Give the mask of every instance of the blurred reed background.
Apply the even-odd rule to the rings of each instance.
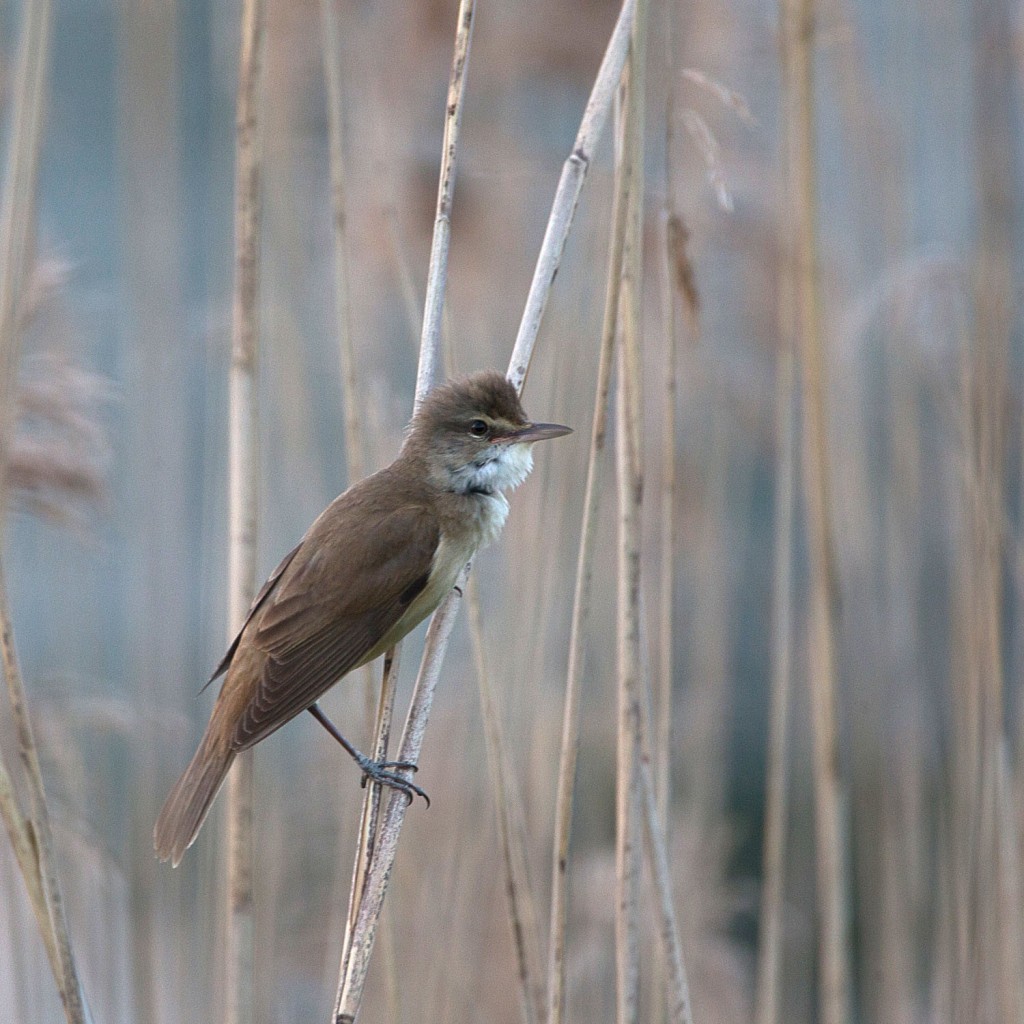
[[[818,2],[814,64],[825,467],[830,495],[840,816],[849,934],[850,1022],[1005,1024],[1024,1019],[1020,863],[1022,619],[1019,268],[1021,13],[1005,0]],[[223,651],[226,628],[227,440],[237,8],[190,0],[69,1],[55,5],[31,295],[24,308],[19,423],[10,457],[6,576],[54,825],[72,940],[96,1022],[214,1020],[221,995],[221,812],[175,872],[152,858],[151,825],[167,789],[190,756],[212,699],[196,693]],[[676,4],[668,54],[665,3],[651,4],[646,126],[643,641],[651,676],[663,662],[660,620],[672,593],[672,866],[696,1020],[726,1024],[754,1019],[771,668],[788,650],[788,739],[777,1015],[758,1005],[759,1024],[820,1020],[812,721],[814,561],[796,439],[804,418],[790,351],[795,299],[783,285],[793,223],[793,158],[786,140],[801,114],[783,105],[777,4]],[[612,193],[610,128],[579,210],[523,399],[532,416],[576,425],[575,438],[544,450],[499,542],[476,562],[486,657],[524,810],[527,865],[545,922],[566,655],[602,308]],[[336,316],[321,4],[269,0],[264,72],[260,578],[349,479]],[[366,471],[391,461],[410,411],[456,0],[382,0],[337,5],[354,376]],[[453,365],[459,372],[506,364],[556,181],[615,16],[613,0],[481,1],[477,13],[455,200],[448,303]],[[434,804],[410,810],[362,1019],[516,1022],[521,1008],[466,615],[456,627],[418,777]],[[303,716],[260,747],[256,760],[257,1020],[328,1019],[361,795],[354,766]],[[615,1006],[613,941],[615,742],[615,508],[607,487],[598,529],[570,883],[568,1020],[609,1020]],[[60,1002],[17,867],[4,842],[0,864],[0,1019],[55,1021]],[[681,215],[700,311],[675,296],[679,338],[672,531],[665,531],[666,326],[660,274],[665,209]],[[354,678],[329,695],[326,710],[365,750],[368,734],[362,685]],[[0,92],[7,112],[23,4],[0,4]],[[658,1020],[660,1003],[645,967],[642,1019]],[[405,643],[404,693],[416,665],[423,630]],[[0,749],[18,749],[4,714]],[[791,610],[778,647],[780,598]]]

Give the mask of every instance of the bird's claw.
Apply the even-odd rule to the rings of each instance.
[[[358,762],[363,772],[361,785],[364,789],[369,780],[396,790],[404,794],[408,799],[410,805],[417,795],[422,796],[428,808],[430,804],[430,798],[423,789],[396,772],[387,770],[391,768],[412,771],[418,771],[418,767],[415,763],[403,761],[374,761],[365,757]]]

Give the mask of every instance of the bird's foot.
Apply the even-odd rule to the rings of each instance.
[[[429,808],[431,800],[423,789],[395,771],[388,769],[397,769],[401,771],[418,771],[418,767],[415,763],[406,761],[375,761],[361,753],[356,759],[363,775],[361,784],[364,788],[369,780],[396,790],[404,794],[411,805],[416,795],[422,796]]]
[[[397,772],[402,771],[417,772],[419,767],[413,762],[405,761],[375,761],[359,751],[343,736],[318,705],[314,703],[308,709],[313,716],[348,753],[356,762],[363,773],[361,786],[365,787],[368,778],[381,785],[396,789],[407,796],[410,804],[417,795],[422,796],[429,808],[430,801],[425,791]]]

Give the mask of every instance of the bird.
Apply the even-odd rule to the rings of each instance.
[[[153,830],[156,855],[176,867],[195,839],[237,754],[261,741],[307,709],[345,746],[368,778],[404,791],[409,798],[423,791],[392,769],[417,767],[399,762],[376,762],[357,751],[329,722],[316,701],[344,676],[389,650],[437,608],[477,549],[498,537],[510,509],[505,493],[522,483],[533,468],[533,443],[571,433],[569,426],[529,421],[513,384],[498,371],[484,371],[440,385],[429,392],[411,418],[398,457],[388,466],[352,485],[329,504],[259,589],[242,626],[209,680],[225,677],[197,751],[166,799]]]

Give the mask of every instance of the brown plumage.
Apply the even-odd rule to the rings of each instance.
[[[495,538],[509,509],[503,491],[518,485],[531,470],[531,443],[570,432],[565,426],[529,423],[513,386],[497,372],[484,372],[434,389],[413,419],[398,458],[388,467],[350,487],[325,509],[296,548],[281,561],[259,592],[240,631],[213,675],[227,674],[198,751],[168,797],[153,830],[157,856],[176,865],[195,838],[237,752],[249,748],[310,706],[343,675],[381,655],[429,615],[453,586],[459,572],[480,545]]]

